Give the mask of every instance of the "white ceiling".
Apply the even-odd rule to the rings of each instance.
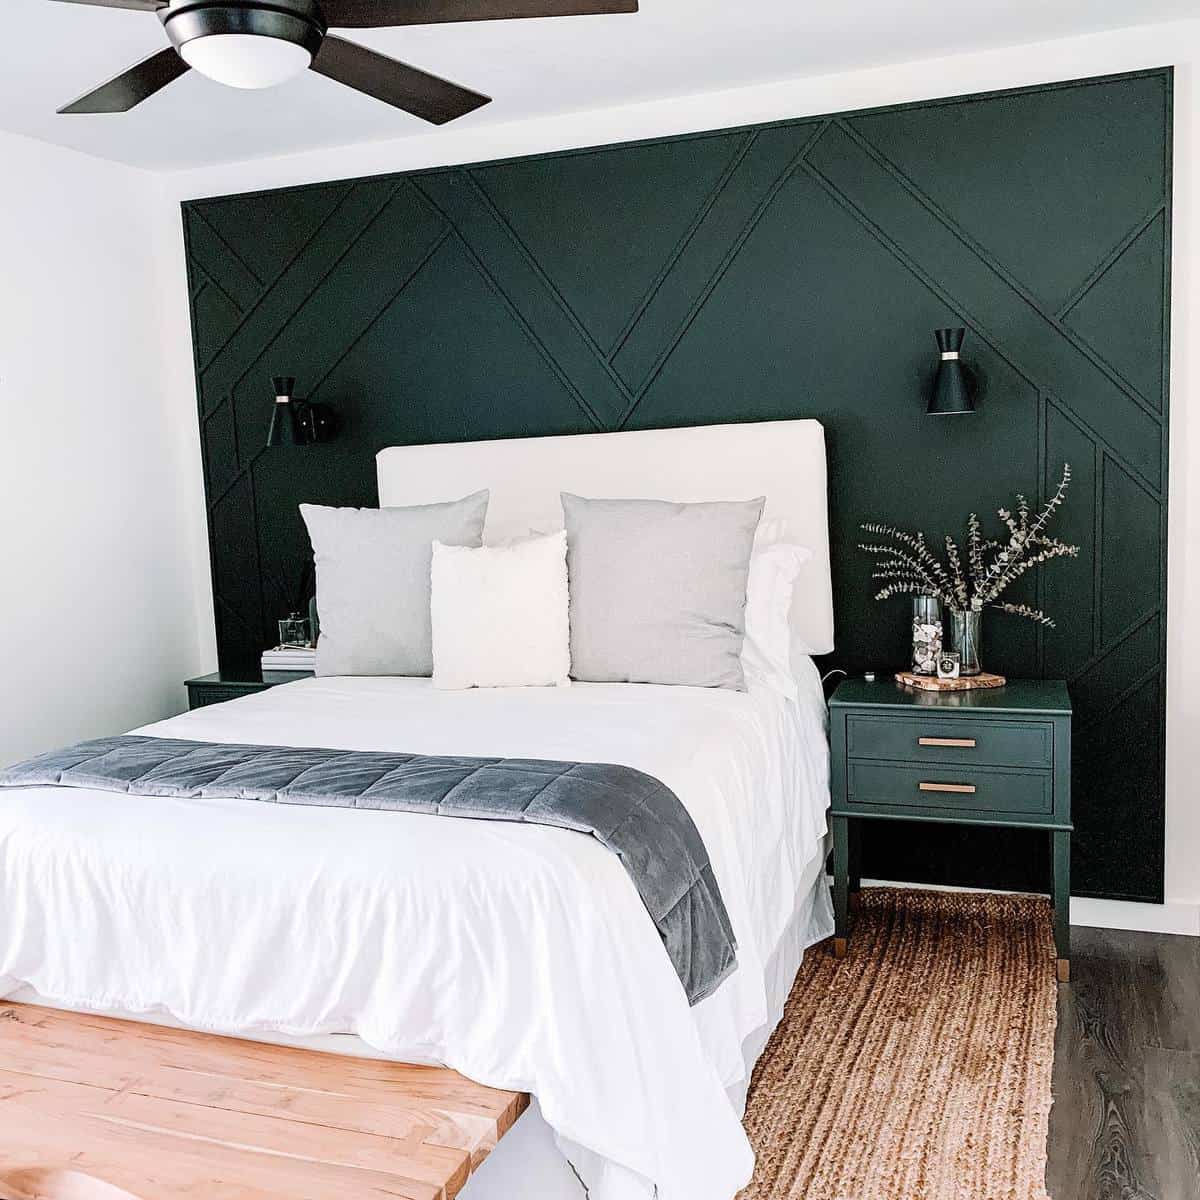
[[[478,125],[558,114],[1037,41],[1083,33],[1197,16],[1197,0],[997,0],[833,0],[643,0],[640,14],[415,27],[348,33],[368,46],[493,96],[494,103],[461,120]],[[265,93],[228,90],[192,72],[126,115],[56,116],[55,109],[167,43],[154,15],[45,0],[3,0],[5,27],[0,47],[0,128],[145,168],[176,169],[429,132],[424,123],[311,73]]]

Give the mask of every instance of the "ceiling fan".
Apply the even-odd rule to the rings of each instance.
[[[160,19],[172,44],[57,111],[70,114],[127,112],[191,69],[229,86],[261,89],[279,84],[309,69],[432,123],[444,124],[491,102],[486,96],[328,33],[329,28],[371,28],[494,20],[637,12],[639,0],[58,0],[64,2],[153,13]]]

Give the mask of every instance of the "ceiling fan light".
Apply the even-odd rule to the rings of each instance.
[[[246,89],[261,89],[276,86],[299,75],[310,67],[313,56],[306,47],[280,38],[256,34],[226,33],[198,37],[184,43],[178,50],[189,66],[206,76],[224,85]]]

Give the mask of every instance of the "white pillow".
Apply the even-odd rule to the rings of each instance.
[[[529,538],[505,545],[470,548],[432,543],[431,602],[434,687],[442,689],[568,685],[570,672],[569,609],[565,530],[547,536]]]
[[[792,541],[789,522],[783,518],[763,518],[755,531],[754,546],[755,551],[780,542],[788,542]]]
[[[796,580],[802,567],[812,556],[807,548],[794,543],[780,541],[763,545],[757,541],[751,557],[747,588],[746,634],[742,650],[742,666],[748,684],[768,687],[791,699],[797,698],[798,692],[793,664],[793,636],[790,618]]]

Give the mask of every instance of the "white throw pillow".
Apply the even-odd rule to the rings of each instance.
[[[790,617],[797,575],[812,556],[806,547],[782,541],[764,545],[757,538],[751,558],[747,587],[746,634],[742,652],[742,666],[748,684],[768,687],[792,699],[798,695],[792,655],[803,648],[794,647]]]
[[[570,673],[569,605],[565,531],[526,539],[505,545],[470,548],[433,543],[431,604],[434,687],[442,689],[567,685]]]

